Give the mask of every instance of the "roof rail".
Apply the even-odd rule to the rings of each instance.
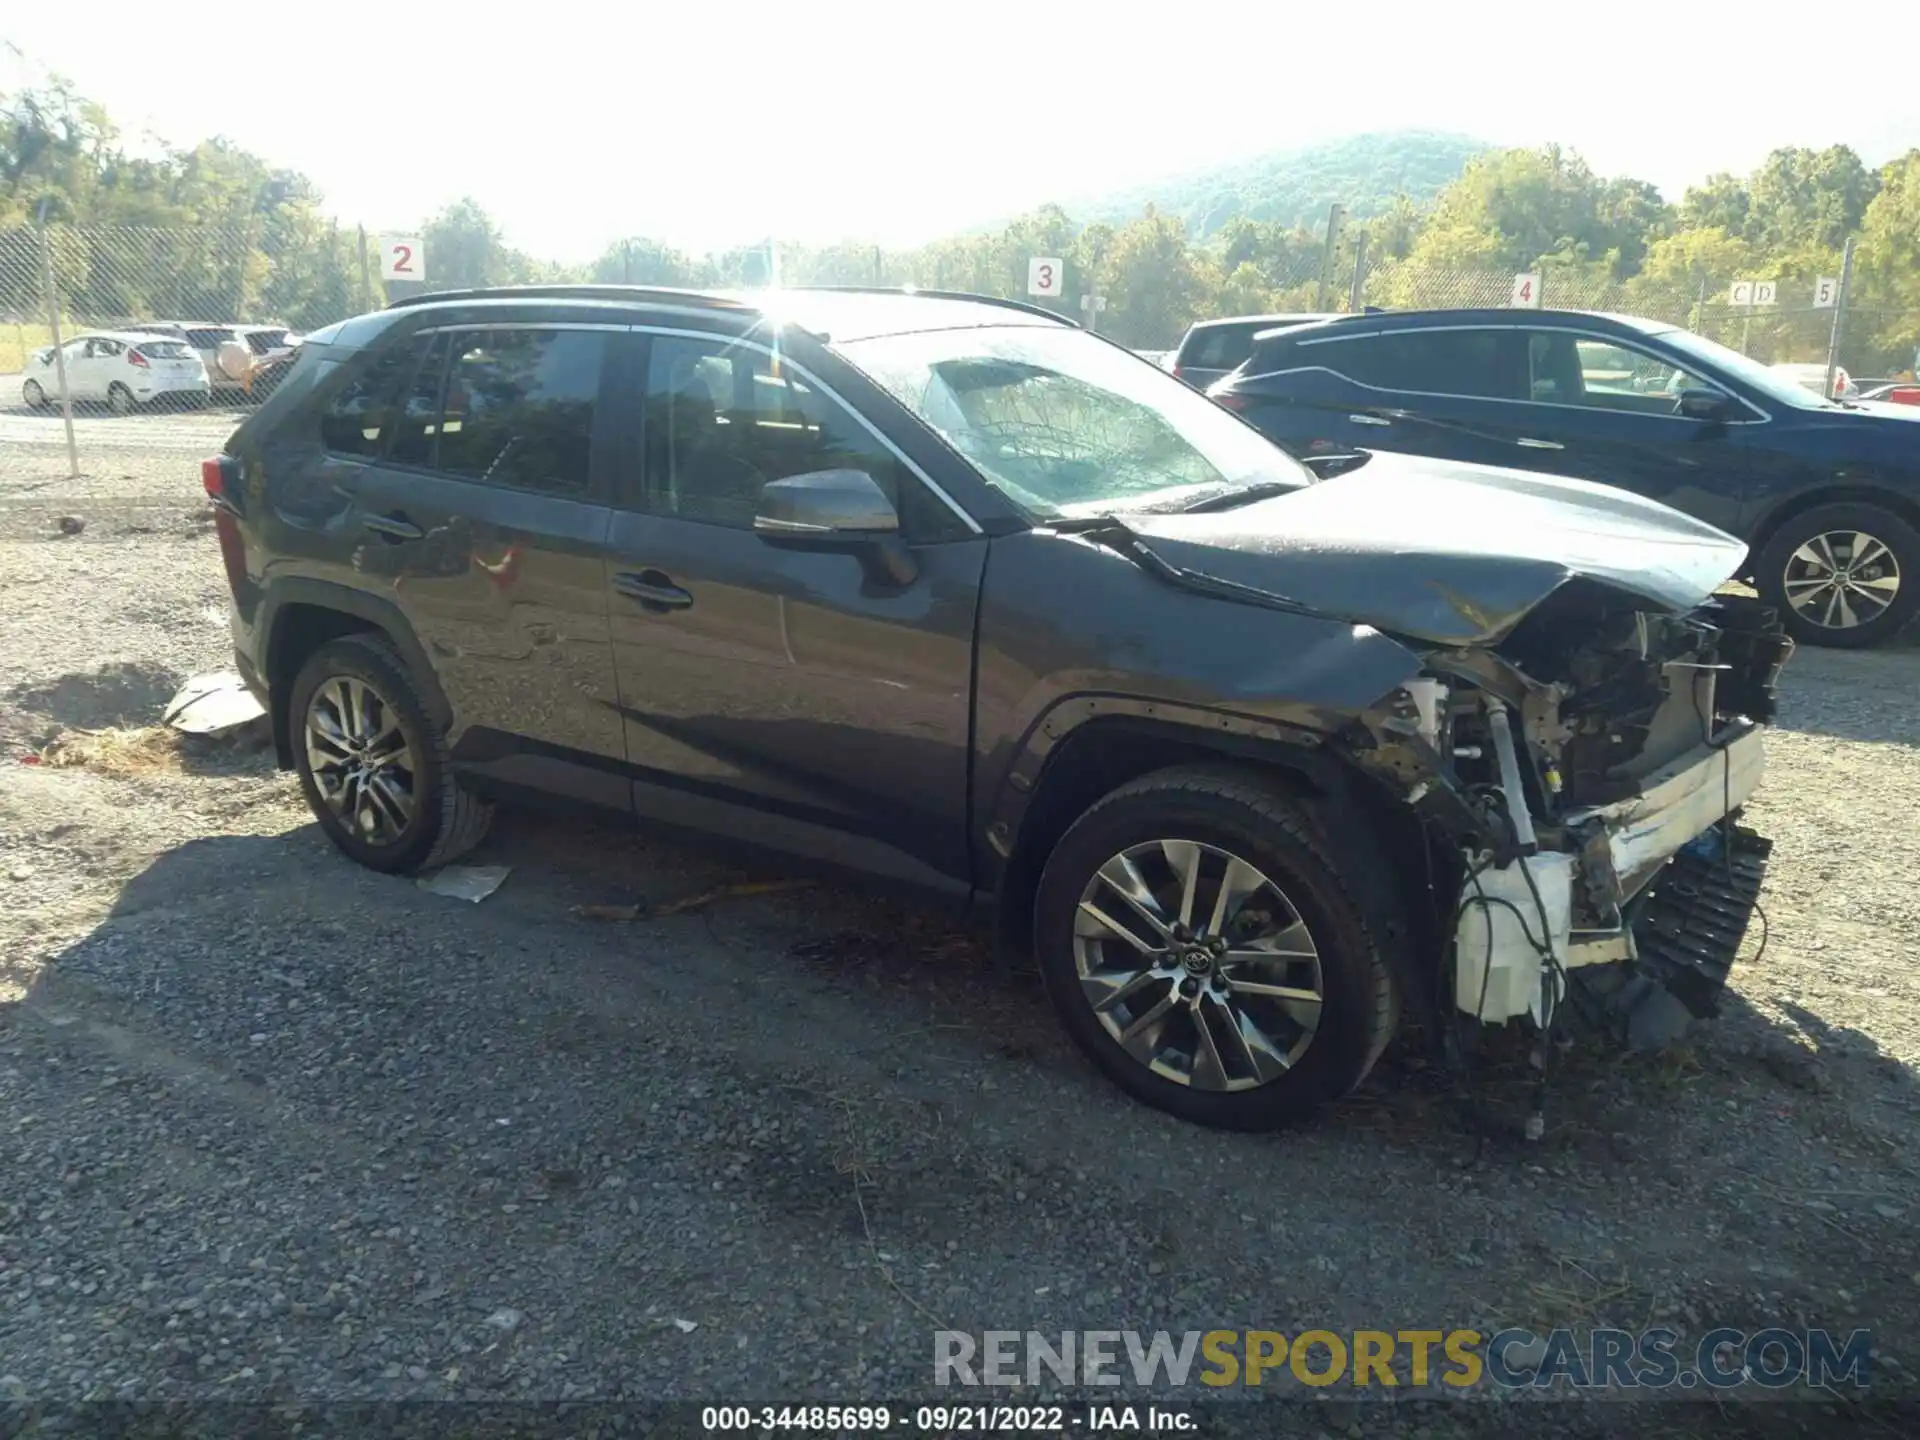
[[[1044,317],[1078,329],[1078,322],[1058,312],[1036,304],[974,292],[896,286],[831,285],[786,286],[791,290],[807,292],[902,295],[964,301],[1007,308]]]
[[[429,292],[391,300],[386,308],[402,308],[430,303],[493,299],[530,299],[635,300],[656,298],[684,303],[706,304],[716,309],[735,310],[746,308],[740,301],[710,291],[684,288],[626,285],[590,284],[532,284]]]

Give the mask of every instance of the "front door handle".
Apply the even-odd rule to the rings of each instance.
[[[1347,417],[1350,422],[1357,425],[1386,428],[1391,426],[1392,422],[1386,418],[1372,415],[1355,413]]]
[[[1565,449],[1563,443],[1533,438],[1517,438],[1516,443],[1519,447],[1543,450],[1560,451]]]
[[[402,541],[415,541],[423,538],[425,532],[399,512],[390,515],[370,514],[363,517],[362,524],[365,529],[393,540]]]
[[[689,608],[693,603],[693,597],[689,592],[673,583],[663,572],[653,569],[635,573],[621,573],[615,576],[613,584],[617,591],[639,602],[644,608],[660,612]]]

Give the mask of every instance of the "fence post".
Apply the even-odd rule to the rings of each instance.
[[[1841,275],[1835,299],[1828,351],[1824,395],[1830,400],[1835,398],[1834,389],[1844,328],[1844,319],[1855,252],[1855,238],[1850,236],[1844,246]]]
[[[47,227],[43,221],[39,228],[45,300],[55,357],[57,378],[61,396],[66,441],[69,455],[70,478],[80,478],[77,452],[77,443],[73,423],[71,394],[65,362],[56,282]]]
[[[360,283],[361,314],[372,310],[372,292],[367,239],[364,225],[359,225],[358,230],[358,263]]]
[[[1321,312],[1327,311],[1330,301],[1331,270],[1336,246],[1346,214],[1346,209],[1343,205],[1336,203],[1330,207],[1322,253],[1317,294],[1316,309]]]
[[[1349,313],[1359,313],[1363,308],[1368,242],[1367,232],[1363,229],[1356,238],[1354,261],[1355,268],[1349,294],[1347,308]]]

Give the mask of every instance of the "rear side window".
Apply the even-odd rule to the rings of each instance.
[[[1381,390],[1513,400],[1528,399],[1525,337],[1516,331],[1491,328],[1396,332],[1318,343],[1300,348],[1304,363],[1329,368],[1357,383]]]
[[[193,354],[186,346],[176,341],[151,341],[135,345],[137,352],[150,359],[172,360],[188,358]]]
[[[1210,326],[1197,331],[1190,337],[1187,348],[1180,361],[1183,366],[1210,369],[1233,370],[1249,358],[1253,349],[1253,337],[1264,328],[1271,328],[1272,321],[1252,324]]]
[[[412,343],[391,348],[362,367],[353,380],[335,398],[321,417],[322,444],[326,450],[344,456],[378,456],[394,430],[402,391],[419,369],[422,357],[432,345],[432,337],[420,337]],[[433,371],[433,400],[437,400],[438,368]]]
[[[588,489],[592,430],[607,336],[597,331],[504,329],[496,331],[456,333],[448,371],[436,469],[472,479],[559,495],[584,495]]]
[[[186,337],[189,343],[198,349],[212,349],[236,338],[234,330],[222,327],[208,327],[188,330]]]

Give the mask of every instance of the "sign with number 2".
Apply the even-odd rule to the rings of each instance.
[[[423,281],[426,277],[423,245],[418,237],[393,237],[382,240],[380,247],[380,275],[384,281]]]

